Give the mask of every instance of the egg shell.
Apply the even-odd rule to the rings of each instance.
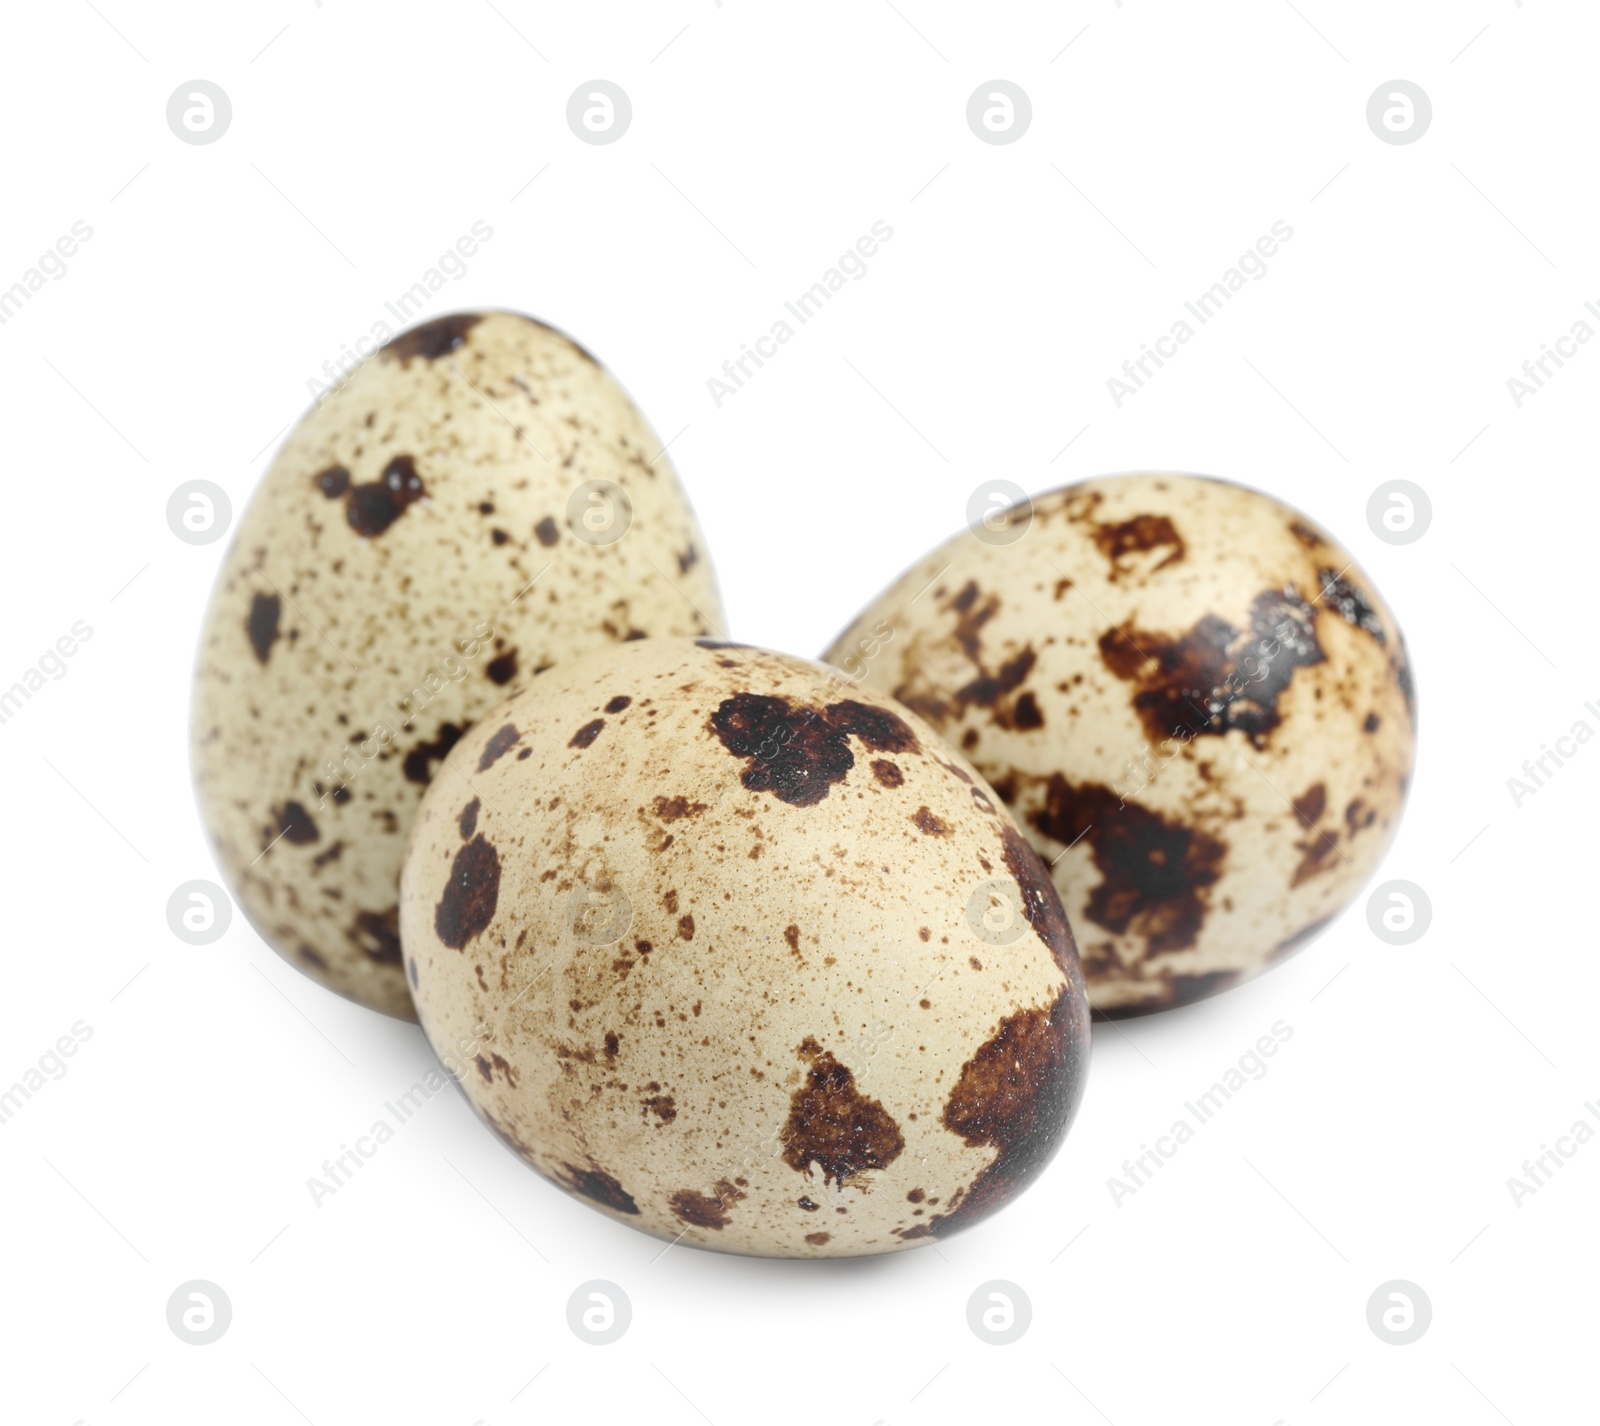
[[[545,666],[607,644],[657,634],[695,635],[721,626],[721,607],[693,513],[658,439],[612,376],[566,336],[520,314],[492,312],[448,315],[399,335],[310,411],[284,443],[240,519],[204,618],[190,730],[198,806],[224,873],[248,919],[281,956],[316,980],[369,1007],[414,1020],[402,969],[397,916],[398,879],[407,835],[424,788],[461,732]],[[574,489],[592,479],[620,485],[627,498],[596,501]],[[622,537],[600,544],[584,520],[603,524],[608,509]]]
[[[619,1221],[660,1237],[724,1251],[782,1257],[870,1255],[922,1244],[986,1217],[1038,1174],[1068,1130],[1088,1064],[1088,1012],[1071,934],[1043,867],[979,777],[913,714],[813,663],[734,644],[673,639],[634,644],[556,666],[461,740],[425,797],[402,879],[401,925],[416,1003],[429,1038],[483,1120],[534,1170]],[[970,916],[975,894],[998,879],[1019,892],[1018,915],[987,940]]]
[[[1303,515],[1265,494],[1228,482],[1187,475],[1142,474],[1094,479],[1038,497],[1007,520],[957,535],[893,582],[833,644],[825,658],[913,709],[966,754],[1005,799],[1046,861],[1079,939],[1092,1004],[1109,1015],[1144,1013],[1190,1002],[1235,984],[1302,947],[1348,904],[1378,864],[1396,832],[1413,767],[1416,723],[1410,663],[1397,622],[1349,553]]]

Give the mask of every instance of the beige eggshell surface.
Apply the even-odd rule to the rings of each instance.
[[[722,616],[701,533],[659,440],[613,377],[568,338],[520,314],[493,312],[444,317],[397,336],[306,415],[277,454],[240,519],[203,621],[192,712],[192,757],[200,812],[226,877],[249,920],[285,959],[335,991],[389,1014],[414,1019],[403,976],[397,922],[398,879],[407,834],[424,788],[462,731],[545,667],[597,647],[650,635],[692,635],[720,627]]]
[[[1093,1006],[1112,1015],[1158,1010],[1207,996],[1261,970],[1308,941],[1355,896],[1395,836],[1414,761],[1415,716],[1408,654],[1394,617],[1347,551],[1298,512],[1255,490],[1199,476],[1144,474],[1095,479],[1035,498],[1027,514],[958,535],[896,580],[827,651],[828,661],[911,707],[967,755],[1005,800],[1047,862],[1078,938]]]
[[[1070,931],[1042,866],[981,780],[912,713],[816,664],[735,644],[671,639],[632,644],[558,665],[460,740],[425,797],[402,879],[401,930],[423,1028],[483,1119],[536,1171],[621,1222],[665,1238],[730,1252],[795,1257],[878,1254],[933,1240],[997,1210],[1044,1167],[1071,1122],[1087,1065],[1088,1013]]]

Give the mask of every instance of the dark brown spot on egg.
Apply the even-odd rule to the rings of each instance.
[[[850,700],[846,700],[828,706],[824,713],[830,726],[840,732],[858,737],[869,750],[896,753],[918,752],[918,743],[909,726],[892,711]]]
[[[999,828],[1004,851],[1003,860],[1020,892],[1024,915],[1035,932],[1050,950],[1062,972],[1072,981],[1076,975],[1076,946],[1068,920],[1050,876],[1050,870],[1040,856],[1009,823],[1005,821]]]
[[[569,741],[568,747],[586,749],[592,745],[605,725],[604,720],[597,717],[579,728]]]
[[[956,698],[961,709],[970,704],[988,708],[994,708],[1005,695],[1015,690],[1026,680],[1036,661],[1035,651],[1031,647],[1023,649],[1009,660],[1004,661],[996,672],[990,673],[980,668],[980,674],[957,691]]]
[[[500,546],[509,542],[510,538],[509,532],[497,527],[491,530],[490,535],[493,544]]]
[[[632,699],[626,695],[617,695],[609,700],[604,707],[604,711],[609,714],[618,714],[630,706]]]
[[[699,554],[694,544],[690,543],[685,550],[677,555],[678,566],[681,574],[686,574],[699,560]]]
[[[420,785],[425,785],[431,780],[434,764],[442,761],[465,733],[469,725],[458,725],[448,722],[440,724],[434,739],[420,742],[404,756],[401,769],[407,780]]]
[[[408,507],[427,493],[411,455],[396,455],[387,465],[378,481],[350,487],[347,498],[346,515],[350,528],[364,538],[376,538],[386,532]]]
[[[1080,1099],[1088,1040],[1085,1002],[1068,986],[1049,1007],[1035,1007],[1003,1018],[991,1038],[966,1062],[941,1114],[941,1123],[970,1147],[993,1146],[997,1155],[966,1190],[951,1197],[949,1210],[928,1220],[931,1235],[940,1237],[976,1223],[1005,1204],[1043,1170],[1063,1140]]]
[[[480,808],[480,800],[475,797],[462,809],[458,819],[458,826],[462,840],[470,840],[475,831],[478,813]]]
[[[695,931],[695,923],[692,914],[685,914],[678,920],[678,934],[681,939],[689,942],[693,939]]]
[[[1226,845],[1199,828],[1175,823],[1136,803],[1125,803],[1113,790],[1097,783],[1074,784],[1055,773],[1048,780],[1044,805],[1029,817],[1040,831],[1065,845],[1085,839],[1102,879],[1091,893],[1084,911],[1088,918],[1118,935],[1130,932],[1144,938],[1149,955],[1177,951],[1193,945],[1205,919],[1210,889],[1221,877]]]
[[[480,833],[457,851],[446,886],[436,907],[435,929],[442,943],[458,951],[490,924],[497,906],[501,866],[498,852]]]
[[[1315,549],[1325,544],[1325,540],[1318,531],[1303,521],[1295,520],[1288,525],[1290,532],[1301,545],[1308,549]]]
[[[798,956],[800,955],[799,940],[800,935],[798,925],[790,924],[784,930],[784,937],[792,952]]]
[[[1334,832],[1312,830],[1307,837],[1297,842],[1296,846],[1302,853],[1302,857],[1291,878],[1291,887],[1297,887],[1314,876],[1334,868],[1337,860],[1344,860],[1338,853],[1338,834]]]
[[[520,740],[521,734],[515,726],[508,723],[499,728],[490,738],[483,748],[478,764],[478,771],[486,771]]]
[[[342,465],[332,465],[314,477],[314,483],[326,499],[337,499],[345,494],[350,484],[350,472]]]
[[[658,1094],[643,1100],[642,1117],[648,1118],[653,1112],[662,1123],[667,1123],[676,1118],[677,1113],[674,1097],[670,1095]]]
[[[675,1218],[688,1225],[705,1229],[720,1230],[728,1223],[730,1208],[747,1196],[734,1184],[724,1177],[709,1194],[691,1190],[680,1190],[671,1196],[669,1203]]]
[[[888,1167],[904,1150],[904,1139],[897,1124],[878,1101],[858,1092],[852,1072],[808,1035],[796,1051],[808,1064],[800,1087],[794,1091],[784,1135],[783,1161],[802,1174],[814,1162],[823,1173],[824,1181],[841,1184],[858,1173]]]
[[[492,682],[501,686],[508,684],[514,678],[517,668],[517,650],[511,649],[497,656],[486,664],[486,674]]]
[[[1132,701],[1152,742],[1187,741],[1199,735],[1221,735],[1238,728],[1259,750],[1281,721],[1277,702],[1297,669],[1322,663],[1325,658],[1315,632],[1316,611],[1290,586],[1258,595],[1252,605],[1251,632],[1243,633],[1216,615],[1206,614],[1184,635],[1174,638],[1125,625],[1105,631],[1098,643],[1103,663],[1116,677],[1139,685]]]
[[[1293,809],[1300,821],[1308,826],[1316,823],[1322,817],[1327,801],[1325,784],[1318,782],[1292,802]]]
[[[302,942],[298,948],[298,954],[301,960],[321,970],[328,970],[328,964],[326,960],[315,948],[308,944]]]
[[[819,1247],[827,1244],[831,1239],[831,1235],[824,1230],[805,1234],[805,1240],[808,1244]]]
[[[432,362],[453,352],[465,344],[472,328],[482,319],[479,314],[459,313],[444,316],[428,321],[401,333],[380,349],[379,355],[401,362],[404,367],[415,357]]]
[[[566,1177],[560,1181],[572,1192],[587,1198],[611,1210],[636,1216],[640,1211],[634,1199],[615,1178],[591,1162],[590,1167],[581,1169],[569,1164],[561,1165]]]
[[[398,925],[398,905],[379,912],[364,910],[358,913],[349,934],[361,952],[375,963],[382,965],[399,965],[403,962]]]
[[[1339,615],[1345,622],[1366,632],[1381,646],[1387,643],[1386,633],[1376,611],[1367,595],[1342,572],[1327,568],[1319,571],[1320,601]]]
[[[902,771],[894,762],[884,759],[876,759],[870,764],[875,777],[880,784],[889,788],[895,788],[903,785],[905,779]]]
[[[249,641],[257,659],[263,666],[267,663],[272,646],[279,636],[278,628],[281,612],[281,601],[278,595],[256,592],[253,597],[250,611],[246,622]]]
[[[949,826],[934,814],[926,805],[920,807],[911,819],[923,834],[933,836],[947,835],[950,830]]]
[[[304,845],[316,842],[320,836],[319,830],[306,808],[298,801],[288,800],[273,813],[277,826],[277,836],[292,844]]]
[[[1011,724],[1016,730],[1029,731],[1043,727],[1044,721],[1033,692],[1025,692],[1018,697],[1011,711]]]
[[[1378,715],[1374,712],[1369,712],[1366,716],[1363,723],[1363,731],[1368,734],[1374,733],[1380,725],[1380,720]]]
[[[801,1208],[803,1211],[814,1212],[819,1210],[819,1205],[814,1202],[808,1197],[802,1196],[797,1202],[797,1206]]]
[[[545,547],[553,547],[559,539],[559,530],[556,522],[552,517],[547,515],[539,520],[534,527],[534,532],[541,545]]]
[[[826,796],[830,786],[841,782],[855,764],[847,739],[854,735],[873,751],[904,752],[917,750],[916,738],[904,721],[892,712],[849,700],[821,708],[792,705],[787,699],[745,692],[723,700],[710,719],[710,729],[733,756],[751,760],[740,780],[752,792],[769,791],[791,806],[814,806]]]
[[[664,822],[673,822],[706,810],[707,804],[697,801],[692,803],[685,797],[680,795],[670,798],[658,795],[654,800],[655,815]]]
[[[1165,549],[1168,553],[1160,561],[1149,566],[1143,572],[1150,574],[1181,561],[1186,553],[1185,543],[1167,516],[1143,514],[1119,523],[1096,525],[1094,538],[1097,548],[1111,565],[1110,579],[1115,582],[1134,567],[1126,556]]]

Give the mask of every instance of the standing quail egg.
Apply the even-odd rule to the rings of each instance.
[[[612,376],[566,336],[514,312],[448,315],[397,336],[305,416],[274,459],[241,519],[205,615],[193,696],[192,753],[200,812],[229,885],[254,926],[289,963],[348,997],[395,1016],[414,1018],[402,971],[397,916],[398,879],[406,838],[423,791],[454,744],[479,717],[546,667],[593,648],[650,635],[706,633],[722,619],[716,589],[688,501],[655,435]]]

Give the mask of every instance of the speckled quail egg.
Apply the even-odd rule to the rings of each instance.
[[[913,709],[968,756],[1003,798],[1047,861],[1077,935],[1092,1004],[1109,1015],[1142,1013],[1187,1003],[1231,986],[1302,947],[1350,902],[1394,838],[1413,766],[1416,722],[1408,653],[1395,619],[1347,551],[1301,514],[1264,494],[1219,479],[1143,473],[1089,481],[1042,496],[952,539],[894,582],[829,649],[827,659]]]
[[[569,338],[521,314],[488,312],[445,316],[395,337],[304,417],[274,459],[238,524],[203,622],[192,713],[192,755],[200,812],[227,879],[252,924],[289,963],[342,994],[391,1015],[414,1019],[402,968],[397,916],[398,880],[407,835],[423,791],[451,747],[476,720],[547,666],[597,647],[651,635],[708,633],[723,617],[699,529],[660,442],[614,378]]]
[[[1087,1067],[1088,1011],[1071,932],[1043,865],[970,765],[912,713],[816,664],[731,643],[656,638],[559,664],[463,737],[425,795],[402,878],[401,933],[422,1027],[484,1121],[536,1172],[621,1222],[662,1237],[722,1251],[785,1257],[845,1256],[896,1251],[966,1227],[1001,1207],[1041,1171],[1069,1127]]]

